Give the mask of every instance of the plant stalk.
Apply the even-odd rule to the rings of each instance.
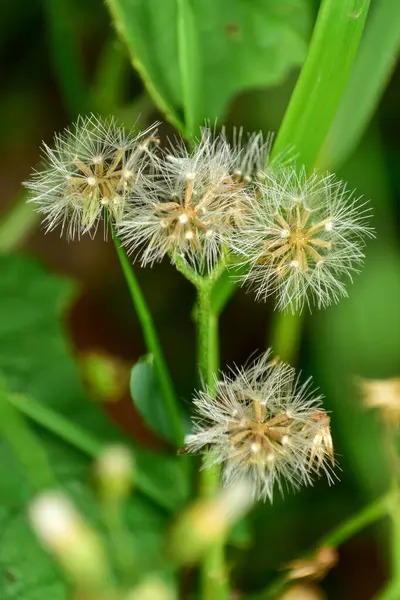
[[[158,376],[170,421],[171,429],[175,441],[178,447],[182,446],[184,438],[184,431],[178,404],[172,381],[163,353],[150,311],[130,263],[118,237],[111,225],[112,236],[120,263],[141,327],[143,335],[148,351],[153,355],[155,368]]]
[[[203,279],[203,284],[198,289],[197,323],[198,329],[198,354],[200,371],[203,385],[207,385],[210,395],[215,394],[216,375],[219,368],[218,316],[212,309],[212,298],[213,280],[209,279]],[[229,596],[229,585],[225,563],[224,540],[219,540],[208,552],[201,566],[202,600],[226,600]],[[200,496],[205,497],[213,497],[217,492],[219,487],[220,473],[219,465],[202,470],[200,481]]]
[[[314,547],[303,556],[307,557],[319,548],[329,546],[338,547],[357,533],[381,518],[391,513],[393,503],[397,498],[397,493],[392,490],[365,507],[353,516],[346,520],[326,535],[322,537]],[[286,574],[275,580],[261,593],[251,597],[251,600],[272,600],[278,597],[290,582]]]

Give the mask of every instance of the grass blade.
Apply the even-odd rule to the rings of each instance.
[[[178,23],[177,23],[179,68],[180,72],[185,121],[185,134],[188,139],[192,138],[199,124],[198,119],[198,102],[200,89],[198,80],[199,68],[199,58],[197,32],[192,7],[189,0],[177,0],[177,5],[178,11],[177,15]]]
[[[368,22],[348,83],[328,137],[318,160],[318,165],[329,168],[332,164],[335,169],[343,163],[355,148],[368,124],[379,101],[398,57],[400,42],[400,2],[396,0],[382,0],[371,7],[371,16]]]
[[[320,9],[310,44],[309,51],[299,77],[274,146],[274,154],[293,145],[299,157],[299,161],[309,169],[313,167],[328,133],[346,85],[357,51],[371,0],[323,0]]]

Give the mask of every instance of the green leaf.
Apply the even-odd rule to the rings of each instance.
[[[0,369],[11,391],[23,393],[19,399],[20,407],[30,417],[47,429],[56,422],[59,436],[65,429],[68,434],[66,441],[74,443],[77,428],[83,432],[78,439],[90,438],[88,444],[80,446],[83,452],[93,455],[103,444],[118,441],[127,443],[133,446],[136,459],[136,487],[163,507],[173,510],[185,501],[188,493],[188,485],[178,457],[165,455],[161,456],[135,446],[122,435],[120,431],[111,425],[100,408],[89,401],[78,375],[60,318],[74,293],[74,287],[70,281],[48,273],[35,261],[22,256],[0,256],[0,337],[2,341],[0,348]],[[31,396],[40,405],[32,412],[32,406],[24,396]],[[71,435],[71,426],[63,415],[67,415],[75,427]]]
[[[66,108],[72,118],[76,118],[79,114],[88,111],[88,94],[78,36],[74,21],[79,18],[79,14],[75,14],[74,3],[69,0],[60,0],[56,3],[52,0],[44,0],[42,7],[46,21],[49,42],[51,46],[51,50],[48,54]]]
[[[186,128],[186,137],[190,138],[194,135],[196,125],[200,123],[203,118],[199,114],[198,102],[200,90],[199,72],[200,70],[199,42],[194,13],[192,4],[190,0],[177,0],[177,5],[178,13],[177,17],[178,23],[177,28],[179,65],[183,104]]]
[[[51,558],[40,547],[27,522],[27,505],[38,490],[31,486],[19,462],[4,442],[0,440],[0,462],[8,467],[0,481],[0,495],[1,501],[0,518],[1,543],[0,548],[0,592],[2,600],[13,600],[19,598],[26,600],[39,600],[43,598],[68,599],[70,595],[61,573],[55,567]],[[69,496],[86,520],[99,531],[107,548],[109,542],[103,529],[99,505],[93,492],[89,485],[91,470],[90,461],[80,453],[51,435],[41,434],[41,439],[50,462],[52,471],[57,479],[57,487]],[[152,569],[160,562],[162,554],[162,541],[167,519],[167,515],[135,494],[129,501],[126,513],[126,525],[131,534],[131,543],[135,562],[132,566],[132,571],[142,574]]]
[[[309,3],[305,0],[254,0],[248,3],[241,0],[174,0],[107,0],[117,30],[126,42],[134,65],[138,70],[155,102],[175,126],[184,131],[181,114],[185,114],[187,130],[193,130],[206,119],[223,118],[229,103],[235,95],[246,89],[279,84],[293,67],[301,65],[305,57],[310,23]]]
[[[310,43],[309,51],[292,95],[274,146],[274,155],[290,146],[294,146],[300,162],[309,169],[313,167],[330,128],[351,71],[363,30],[371,0],[322,0],[317,20]]]
[[[333,165],[336,170],[351,153],[358,143],[379,101],[397,61],[400,43],[400,2],[396,0],[382,0],[372,5],[370,18],[366,26],[365,32],[346,88],[327,140],[318,160],[319,165],[329,168]]]
[[[131,396],[136,408],[147,424],[152,430],[168,441],[173,442],[173,438],[165,405],[151,355],[146,355],[139,360],[134,366],[131,371],[130,386]],[[187,420],[187,415],[182,414],[182,421]]]

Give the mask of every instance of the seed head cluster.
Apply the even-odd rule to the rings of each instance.
[[[180,139],[170,142],[166,148],[159,148],[155,125],[139,135],[127,131],[112,118],[103,121],[90,114],[56,137],[53,150],[44,144],[44,164],[25,185],[31,192],[30,200],[43,216],[47,231],[60,226],[69,238],[95,233],[103,216],[112,222],[126,249],[143,265],[150,265],[168,256],[173,263],[179,256],[201,274],[212,273],[217,263],[242,264],[240,281],[253,290],[260,301],[273,295],[278,310],[301,311],[304,306],[324,307],[346,295],[346,279],[351,280],[362,264],[365,241],[373,233],[368,225],[369,209],[333,175],[315,171],[310,175],[286,156],[270,161],[272,136],[265,136],[260,132],[245,135],[241,129],[235,130],[231,143],[225,130],[219,135],[211,127],[203,127],[199,138],[189,147]]]
[[[255,499],[272,499],[276,487],[282,492],[284,488],[310,484],[314,475],[324,472],[331,481],[334,459],[329,417],[320,406],[321,396],[313,397],[310,379],[302,384],[293,368],[282,362],[271,361],[269,351],[261,356],[246,368],[233,370],[215,383],[215,394],[209,389],[199,392],[194,400],[195,410],[195,432],[185,438],[186,446],[190,452],[203,451],[210,447],[207,457],[206,468],[216,464],[222,464],[223,481],[226,486],[244,478],[250,481]]]

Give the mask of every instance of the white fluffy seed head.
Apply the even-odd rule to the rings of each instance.
[[[242,282],[255,290],[257,299],[265,300],[271,295],[275,296],[277,309],[282,310],[301,311],[304,306],[324,307],[347,295],[345,280],[352,280],[352,275],[360,269],[364,258],[363,249],[367,238],[374,235],[368,224],[370,209],[332,175],[314,171],[309,177],[304,168],[297,172],[294,166],[281,167],[277,174],[267,173],[265,183],[260,185],[258,202],[253,205],[253,210],[244,216],[243,225],[235,230],[227,242],[232,251],[242,256],[242,261],[248,268],[241,277]]]
[[[103,213],[105,209],[110,219],[117,224],[121,220],[128,198],[132,195],[135,177],[134,173],[143,175],[145,167],[149,162],[149,152],[143,152],[138,142],[148,135],[156,126],[139,135],[127,131],[112,118],[102,120],[90,114],[88,117],[81,117],[71,127],[55,137],[53,149],[44,144],[43,149],[43,164],[24,185],[31,191],[29,200],[43,216],[44,222],[48,231],[60,226],[69,238],[78,237],[84,233],[95,234]],[[118,202],[113,200],[118,196]],[[127,173],[133,175],[128,178]]]
[[[178,256],[202,273],[210,271],[221,256],[222,240],[241,223],[244,213],[250,210],[251,202],[248,192],[240,181],[234,177],[234,169],[236,154],[223,136],[218,136],[210,128],[204,127],[194,148],[189,150],[181,139],[173,143],[164,154],[154,179],[149,179],[140,186],[139,193],[130,204],[118,231],[129,252],[139,255],[142,264],[150,264],[160,260],[167,254],[174,260]]]
[[[293,368],[282,362],[271,361],[269,351],[242,369],[236,368],[216,382],[216,395],[207,389],[199,392],[195,398],[194,432],[186,437],[186,445],[189,451],[198,452],[211,446],[206,468],[216,464],[222,464],[222,479],[226,486],[244,478],[251,484],[253,496],[257,499],[272,499],[275,487],[282,492],[284,488],[310,484],[315,473],[322,471],[332,479],[333,449],[329,426],[329,418],[320,407],[321,398],[313,395],[309,381],[301,384]]]

